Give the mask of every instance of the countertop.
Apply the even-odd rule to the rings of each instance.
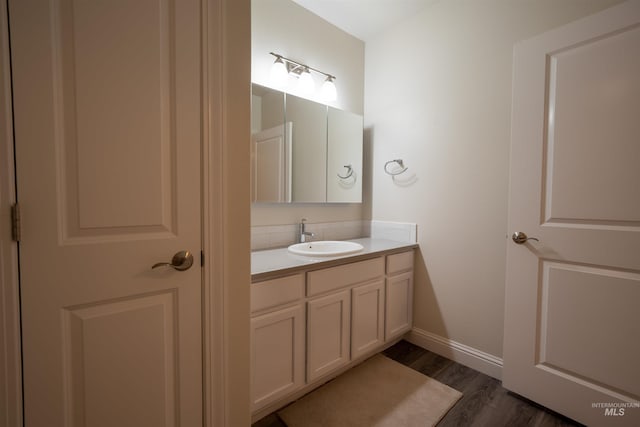
[[[359,243],[365,248],[356,253],[330,257],[314,257],[292,254],[285,248],[272,249],[252,252],[251,257],[251,268],[252,282],[264,280],[269,278],[281,276],[298,272],[333,266],[366,259],[385,254],[399,252],[418,247],[417,243],[408,243],[382,239],[361,238],[348,240]]]

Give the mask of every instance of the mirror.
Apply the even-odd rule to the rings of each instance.
[[[361,176],[363,161],[363,117],[354,113],[329,107],[328,113],[327,164],[327,202],[361,203],[362,199],[362,176]]]
[[[291,124],[292,130],[292,202],[308,203],[319,202],[326,202],[326,181],[327,171],[326,167],[327,151],[327,106],[318,103],[291,95],[286,95],[285,120]]]
[[[254,84],[252,94],[252,191],[253,201],[259,203],[362,203],[362,176],[363,120],[362,116]]]

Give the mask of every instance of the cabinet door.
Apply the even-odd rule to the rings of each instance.
[[[307,381],[311,382],[322,375],[348,363],[350,359],[350,353],[349,349],[350,339],[350,291],[347,290],[309,301],[307,307]]]
[[[406,332],[411,329],[412,323],[413,287],[413,271],[388,277],[386,285],[386,299],[385,304],[386,308],[385,331],[385,338],[387,341],[396,337]]]
[[[301,387],[304,383],[304,326],[303,307],[299,305],[252,318],[251,323],[251,382],[252,411],[259,409],[285,395]]]
[[[381,280],[376,282],[356,287],[352,291],[352,318],[351,341],[351,356],[354,359],[366,353],[384,342],[384,282]]]

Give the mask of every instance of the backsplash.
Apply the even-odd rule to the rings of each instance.
[[[311,240],[346,240],[367,237],[372,237],[410,243],[415,243],[417,234],[417,224],[378,221],[357,220],[351,221],[316,223],[306,221],[306,230],[315,234]],[[287,224],[289,225],[265,226],[257,226],[251,227],[251,251],[285,247],[298,242],[299,224]]]
[[[382,221],[377,221],[375,220],[370,222],[370,237],[374,238],[391,240],[409,243],[417,243],[417,224],[413,223],[405,223]]]

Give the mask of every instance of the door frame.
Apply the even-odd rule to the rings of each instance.
[[[18,244],[12,240],[10,208],[16,201],[15,171],[13,135],[12,94],[11,80],[9,34],[7,0],[0,0],[0,119],[0,129],[0,158],[2,162],[0,166],[0,220],[0,265],[2,265],[0,281],[0,414],[5,413],[0,418],[0,427],[23,426],[21,343],[19,287]]]
[[[250,0],[205,0],[203,4],[203,94],[203,190],[204,310],[203,316],[204,388],[204,407],[205,427],[250,425],[249,335],[250,331],[249,289],[250,281],[250,145],[251,55]]]
[[[250,119],[250,80],[251,58],[250,31],[250,0],[202,0],[202,122],[202,179],[203,307],[203,414],[205,427],[250,425],[249,369],[250,200],[249,179]],[[0,419],[0,427],[23,426],[22,380],[17,242],[11,240],[8,218],[4,211],[15,202],[15,178],[13,148],[11,77],[7,71],[10,58],[7,0],[0,0],[0,59],[3,65],[0,70],[0,110],[4,132],[0,133],[0,153],[6,153],[0,172],[0,185],[9,192],[0,191],[2,213],[0,262],[5,267],[0,282],[0,307],[4,316],[0,330],[0,374],[6,387],[0,390],[0,408],[6,408],[6,415]]]

